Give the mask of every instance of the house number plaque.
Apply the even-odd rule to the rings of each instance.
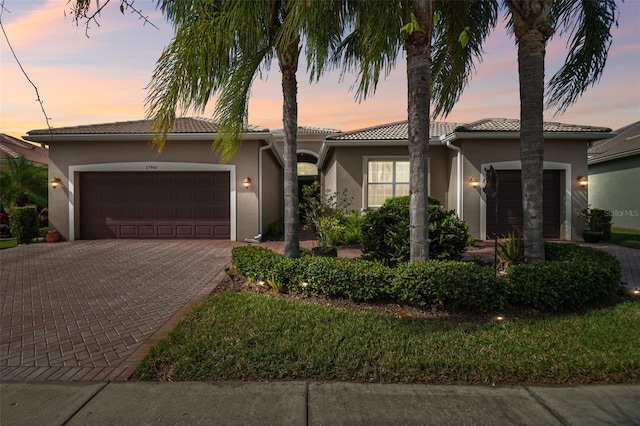
[[[146,165],[146,170],[157,170],[158,168],[158,166],[156,165],[148,164],[150,165]]]

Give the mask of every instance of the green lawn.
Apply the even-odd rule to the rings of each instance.
[[[17,246],[17,239],[10,239],[8,240],[0,240],[0,249],[3,249],[15,247]]]
[[[613,227],[612,230],[611,242],[618,245],[639,249],[640,249],[640,230],[635,229],[621,228],[617,228]]]
[[[615,306],[589,312],[541,319],[492,321],[452,321],[444,319],[399,317],[376,312],[341,309],[266,295],[228,292],[211,294],[180,322],[168,337],[153,348],[137,369],[135,377],[142,380],[341,380],[369,382],[407,382],[473,384],[568,384],[602,382],[627,383],[640,381],[640,332],[640,300],[627,301]]]

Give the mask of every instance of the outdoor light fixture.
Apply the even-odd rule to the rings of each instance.
[[[478,178],[474,176],[471,176],[469,180],[472,187],[478,187],[480,184],[480,182]]]
[[[57,177],[53,177],[50,181],[52,188],[55,189],[60,185],[62,181],[61,179]]]
[[[578,180],[579,185],[583,187],[586,187],[588,183],[588,178],[585,176],[579,176],[577,180]]]
[[[245,178],[242,183],[245,189],[248,189],[251,183],[251,179],[249,177],[245,177]]]

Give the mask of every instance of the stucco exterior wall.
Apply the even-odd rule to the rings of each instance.
[[[324,189],[333,192],[340,192],[346,189],[348,195],[352,200],[350,210],[362,210],[365,206],[363,200],[363,187],[366,159],[385,158],[409,159],[409,155],[407,146],[363,146],[359,147],[347,146],[343,147],[333,147],[330,156],[325,162],[323,173]],[[449,168],[447,148],[442,146],[430,146],[429,154],[430,176],[430,195],[446,205],[449,189],[449,182],[448,178]]]
[[[636,183],[640,174],[640,155],[635,155],[605,162],[589,165],[588,188],[588,197],[591,207],[612,211],[612,226],[640,230],[640,187]]]
[[[82,165],[85,172],[91,169],[87,165],[113,165],[113,171],[117,171],[119,167],[130,168],[132,163],[139,163],[134,171],[145,171],[151,173],[155,171],[197,170],[204,165],[220,165],[219,156],[212,152],[211,141],[169,141],[161,154],[147,141],[134,141],[118,140],[116,141],[56,141],[51,143],[49,175],[62,178],[62,186],[56,189],[49,188],[50,226],[56,228],[65,239],[79,235],[79,221],[74,219],[75,227],[72,231],[69,225],[70,216],[79,218],[79,199],[82,190],[79,186],[78,172],[73,176],[69,176],[70,170]],[[248,190],[243,190],[242,181],[246,176],[255,176],[258,184],[258,148],[264,145],[264,141],[249,140],[244,142],[231,160],[220,167],[231,172],[231,192],[236,195],[236,240],[242,240],[258,233],[258,201],[257,184]],[[69,196],[73,200],[69,204]]]
[[[263,201],[262,206],[262,227],[261,231],[263,235],[267,232],[268,226],[284,217],[283,171],[282,168],[270,150],[265,150],[263,153],[262,180],[263,178],[262,197]]]

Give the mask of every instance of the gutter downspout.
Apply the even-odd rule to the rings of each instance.
[[[442,139],[441,143],[445,144],[447,148],[451,149],[456,151],[456,165],[457,169],[456,178],[456,209],[457,215],[459,219],[463,220],[462,200],[462,175],[463,177],[462,168],[462,152],[461,148],[451,144],[454,139],[455,141],[455,133]]]

